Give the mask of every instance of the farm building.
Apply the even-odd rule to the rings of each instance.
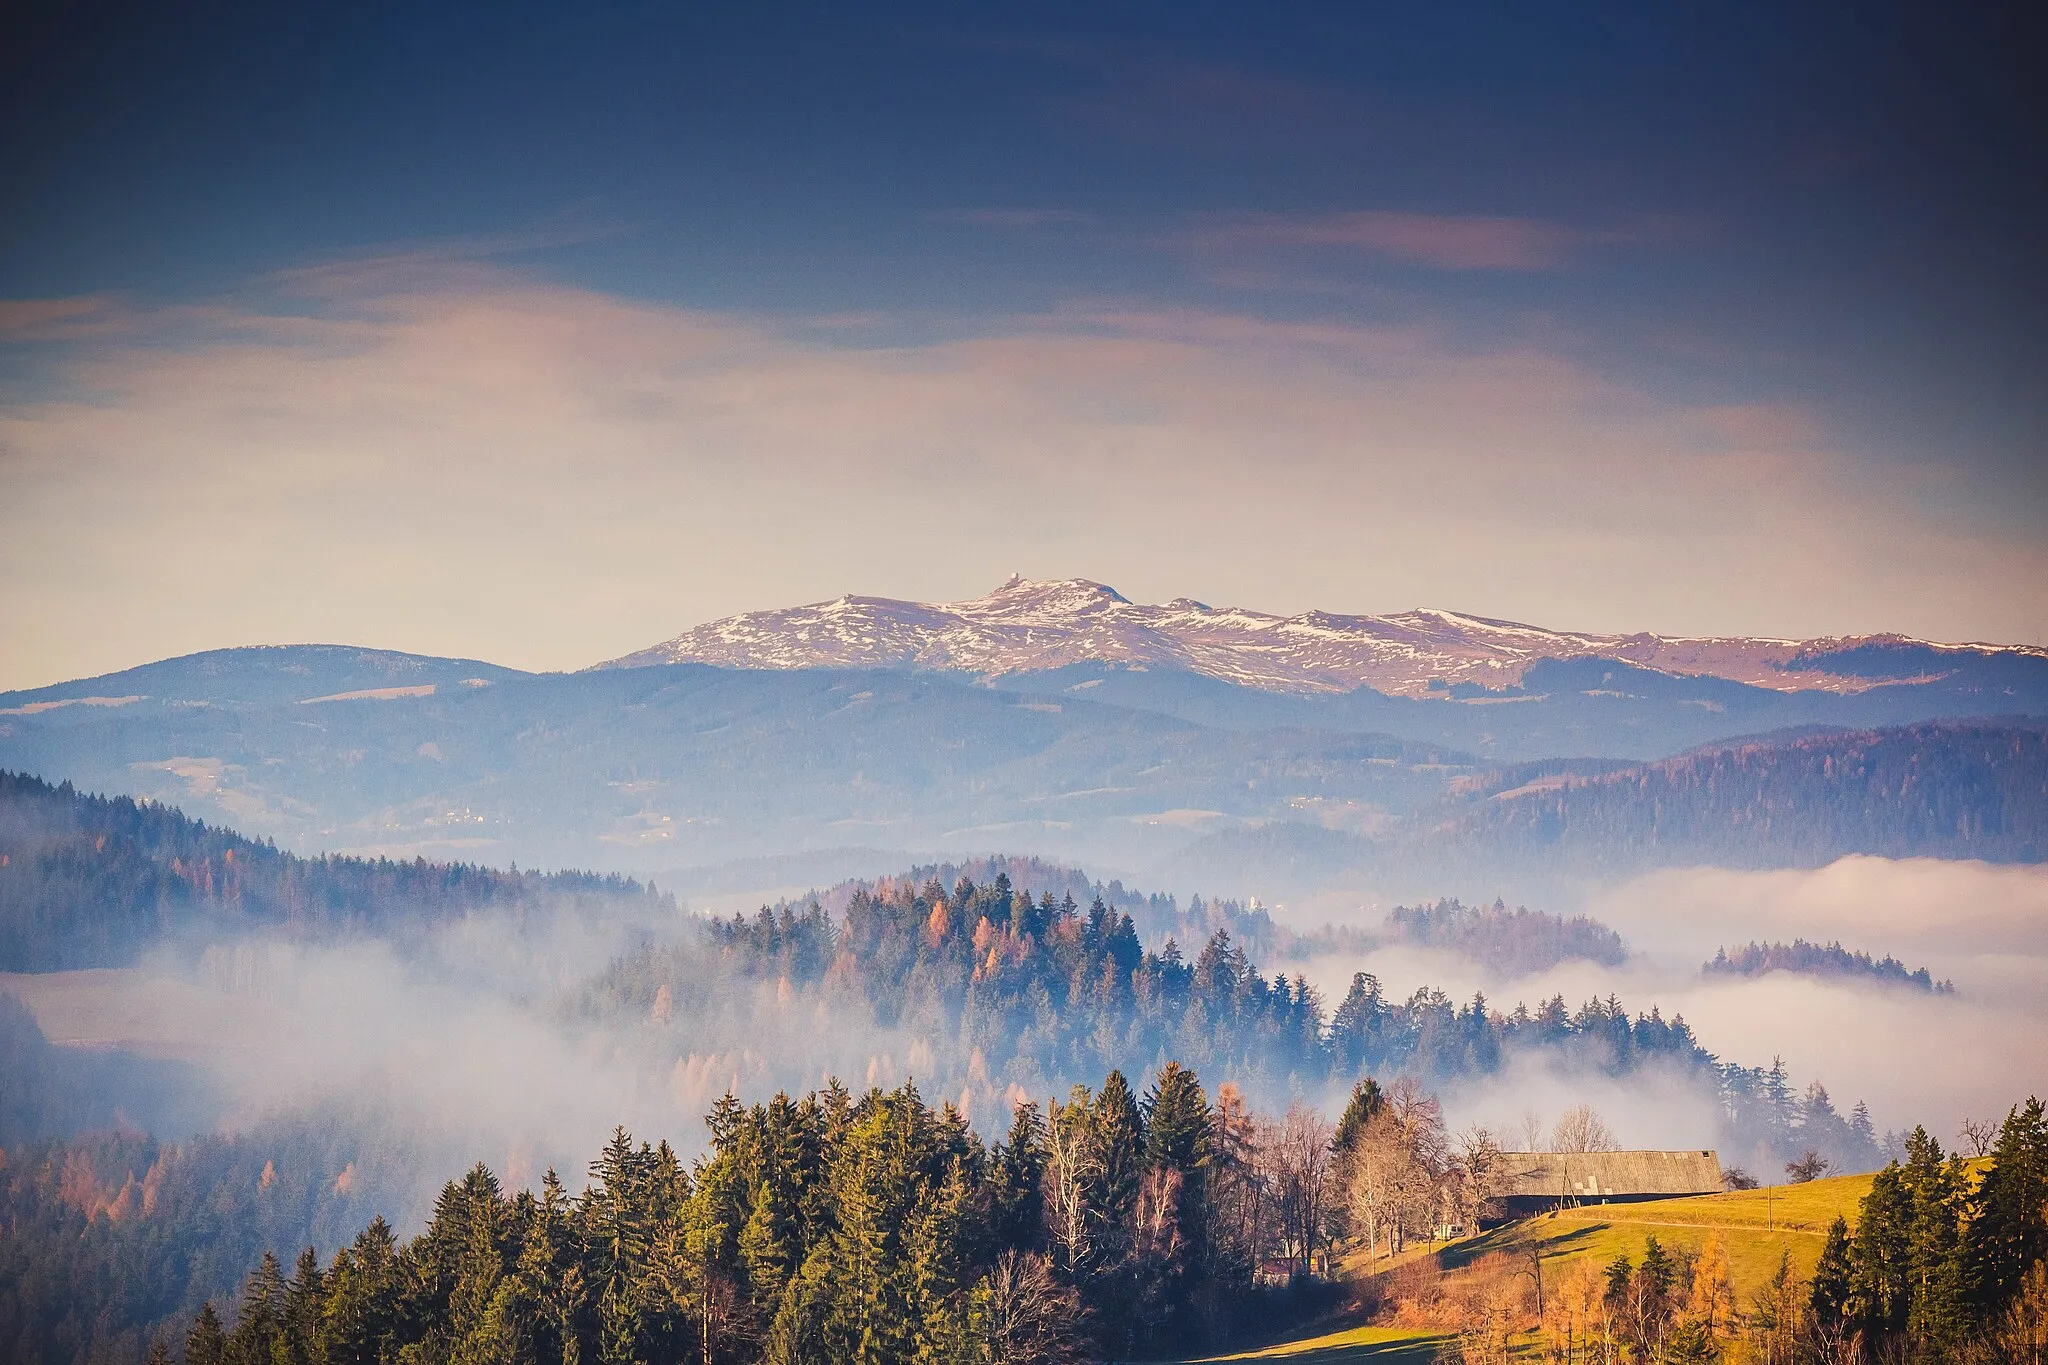
[[[1499,1155],[1504,1182],[1499,1202],[1506,1217],[1520,1217],[1559,1208],[1715,1193],[1723,1190],[1722,1173],[1715,1152],[1699,1150],[1665,1151],[1639,1150],[1594,1152],[1504,1152]]]

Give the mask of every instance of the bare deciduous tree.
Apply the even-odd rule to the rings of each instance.
[[[1052,1103],[1047,1124],[1047,1163],[1043,1181],[1047,1232],[1062,1263],[1070,1272],[1087,1264],[1093,1247],[1089,1226],[1090,1205],[1087,1193],[1098,1169],[1088,1127],[1088,1099],[1085,1089],[1078,1086],[1067,1104]]]
[[[1619,1147],[1616,1139],[1601,1117],[1589,1105],[1581,1104],[1563,1112],[1550,1134],[1549,1150],[1561,1153],[1583,1153],[1613,1151]]]
[[[1992,1149],[1999,1135],[1999,1125],[1973,1118],[1965,1118],[1960,1126],[1958,1147],[1967,1146],[1975,1157],[1985,1157]]]
[[[1058,1281],[1042,1257],[1010,1251],[1003,1253],[975,1295],[975,1307],[979,1310],[978,1357],[989,1365],[1063,1365],[1086,1358],[1081,1330],[1083,1313],[1076,1291]]]
[[[1510,1186],[1510,1171],[1499,1139],[1487,1128],[1475,1125],[1461,1133],[1457,1140],[1456,1181],[1452,1182],[1457,1196],[1454,1216],[1476,1234],[1480,1220],[1496,1215],[1498,1202]]]
[[[1258,1122],[1252,1115],[1241,1091],[1228,1081],[1218,1088],[1213,1127],[1212,1152],[1205,1184],[1205,1199],[1211,1215],[1211,1253],[1229,1259],[1251,1274],[1264,1260],[1268,1245],[1267,1230],[1271,1220],[1271,1201],[1260,1159]]]
[[[1351,1184],[1346,1193],[1354,1226],[1364,1230],[1375,1261],[1383,1241],[1389,1253],[1398,1253],[1413,1234],[1432,1234],[1441,1225],[1445,1190],[1454,1168],[1438,1102],[1405,1077],[1390,1086],[1382,1111],[1366,1126],[1351,1161]]]
[[[1270,1128],[1269,1159],[1280,1227],[1283,1253],[1294,1263],[1296,1274],[1313,1274],[1327,1231],[1333,1128],[1319,1111],[1297,1098],[1279,1122]]]

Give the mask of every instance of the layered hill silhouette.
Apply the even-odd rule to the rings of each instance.
[[[1853,852],[2038,860],[2039,717],[2048,717],[2048,658],[2039,649],[1930,644],[1891,636],[1805,641],[1570,634],[1452,613],[1278,617],[1188,601],[1141,607],[1099,583],[1014,581],[982,599],[940,606],[861,597],[713,622],[654,649],[574,674],[534,674],[477,661],[322,645],[220,650],[0,697],[0,767],[179,805],[295,852],[629,869],[721,885],[708,871],[858,851],[834,877],[916,861],[1021,849],[1186,888],[1274,895],[1343,871],[1392,896],[1518,894],[1509,873],[1611,875],[1679,861],[1794,866]]]

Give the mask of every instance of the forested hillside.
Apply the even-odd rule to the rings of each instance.
[[[1390,897],[1438,894],[1448,885],[1503,887],[1533,899],[1569,886],[1672,866],[1817,867],[1845,856],[1929,857],[2035,864],[2048,857],[2048,724],[2027,718],[1929,723],[1882,730],[1797,732],[1717,745],[1636,766],[1558,761],[1459,777],[1446,801],[1365,834],[1292,819],[1219,832],[1190,845],[1176,861],[1182,875],[1229,892],[1254,885],[1277,897],[1350,882]]]
[[[9,1146],[0,1162],[0,1358],[25,1365],[142,1360],[152,1332],[161,1325],[181,1333],[192,1311],[208,1296],[225,1303],[266,1249],[306,1245],[341,1246],[392,1200],[392,1172],[380,1169],[360,1141],[372,1118],[346,1106],[258,1123],[240,1131],[175,1142],[107,1128],[69,1141]],[[387,1163],[404,1155],[395,1142],[381,1152]]]
[[[654,894],[626,878],[579,873],[508,872],[472,865],[339,857],[301,858],[150,802],[89,794],[0,770],[0,970],[41,971],[124,964],[150,944],[182,930],[286,929],[301,932],[378,931],[453,918],[478,909],[515,907],[541,898],[638,898]]]
[[[1627,959],[1627,950],[1618,932],[1584,915],[1568,919],[1519,907],[1511,909],[1498,900],[1490,906],[1468,907],[1452,899],[1424,906],[1396,907],[1388,915],[1388,928],[1410,943],[1455,952],[1506,976],[1540,972],[1567,960],[1585,960],[1615,967]]]
[[[2048,856],[2048,725],[1987,721],[1925,724],[1875,731],[1823,734],[1712,747],[1620,772],[1505,794],[1480,803],[1419,840],[1421,853],[1449,858],[1472,852],[1494,860],[1545,850],[1589,871],[1621,871],[1676,862],[1738,867],[1816,866],[1847,854],[1973,858],[1999,862],[2038,862]]]
[[[1225,929],[1190,954],[1171,938],[1146,947],[1128,913],[1018,889],[1001,872],[992,884],[886,881],[856,890],[840,917],[815,904],[782,905],[710,925],[708,943],[651,944],[621,957],[584,989],[574,1007],[579,1018],[673,1035],[676,1046],[693,1046],[733,980],[758,982],[786,1014],[817,1004],[843,1030],[870,1024],[908,1041],[912,1073],[949,1093],[1038,1095],[1118,1067],[1158,1066],[1171,1057],[1262,1099],[1347,1084],[1362,1074],[1409,1075],[1436,1086],[1471,1081],[1495,1072],[1517,1053],[1539,1054],[1564,1070],[1622,1076],[1649,1067],[1694,1081],[1719,1101],[1729,1144],[1798,1153],[1800,1143],[1822,1147],[1843,1164],[1868,1163],[1876,1157],[1875,1135],[1848,1127],[1819,1091],[1808,1121],[1783,1071],[1723,1062],[1704,1047],[1683,1018],[1594,998],[1572,1009],[1561,997],[1500,1009],[1480,995],[1461,1003],[1426,985],[1404,999],[1389,999],[1373,974],[1361,970],[1332,1007],[1301,976],[1266,975]]]
[[[1874,958],[1868,952],[1846,950],[1838,941],[1822,945],[1796,938],[1791,944],[1749,942],[1732,953],[1723,948],[1702,970],[1708,974],[1756,976],[1777,970],[1823,977],[1847,977],[1912,988],[1930,994],[1954,994],[1955,986],[1948,980],[1936,981],[1926,967],[1911,969],[1894,957]]]

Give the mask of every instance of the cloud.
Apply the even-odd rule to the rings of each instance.
[[[1740,418],[1628,387],[1528,338],[1474,351],[1426,327],[1290,322],[1213,311],[1077,304],[970,334],[874,343],[871,330],[634,302],[483,263],[396,255],[295,273],[284,293],[130,312],[125,331],[51,354],[51,382],[0,409],[0,686],[32,685],[213,645],[327,638],[560,669],[614,656],[716,615],[857,591],[935,598],[972,596],[1012,572],[1089,575],[1156,601],[1184,594],[1278,610],[1372,610],[1447,602],[1495,616],[1613,628],[1802,634],[1881,628],[2004,639],[2038,636],[2048,577],[2044,550],[1923,509],[1914,487],[1873,480],[1798,409],[1753,403]]]
[[[1994,1118],[2048,1082],[2048,867],[1856,856],[1817,869],[1752,871],[1700,868],[1661,871],[1595,892],[1583,909],[1623,932],[1633,957],[1618,969],[1576,961],[1530,977],[1504,980],[1450,953],[1397,945],[1365,956],[1329,955],[1298,965],[1329,1001],[1340,999],[1354,970],[1373,970],[1394,999],[1428,983],[1463,1001],[1482,991],[1497,1011],[1562,995],[1569,1006],[1614,994],[1632,1009],[1684,1016],[1702,1043],[1724,1061],[1757,1067],[1782,1056],[1798,1085],[1819,1079],[1844,1112],[1859,1099],[1869,1102],[1880,1128],[1925,1124],[1946,1143],[1965,1117]],[[1797,937],[1898,957],[1955,981],[1960,994],[1948,997],[1855,981],[1773,973],[1757,979],[1701,975],[1717,947]],[[1554,1116],[1559,1097],[1596,1083],[1555,1077],[1540,1061],[1524,1061],[1502,1077],[1463,1090],[1453,1108],[1472,1120],[1510,1128],[1524,1105]],[[1673,1093],[1586,1095],[1597,1108],[1619,1120],[1625,1140],[1702,1144],[1713,1126]]]
[[[1405,265],[1452,271],[1544,271],[1562,267],[1580,248],[1630,241],[1628,233],[1590,232],[1535,218],[1437,215],[1374,210],[1314,214],[1243,214],[1207,219],[1175,240],[1181,250],[1210,254],[1276,246],[1350,249]]]
[[[106,336],[126,329],[128,322],[126,311],[114,297],[96,294],[45,299],[0,300],[0,343],[49,342]]]
[[[1702,1038],[1722,1056],[1755,1064],[1780,1054],[1801,1078],[1821,1078],[1844,1108],[1856,1098],[1869,1100],[1882,1126],[1924,1122],[1946,1142],[1964,1117],[1991,1118],[2048,1081],[2048,867],[1858,856],[1812,870],[1746,871],[1687,869],[1654,873],[1599,894],[1587,908],[1622,931],[1650,959],[1633,969],[1646,985],[1654,984],[1667,1012],[1683,1012]],[[1697,967],[1722,945],[1797,938],[1833,941],[1880,956],[1889,953],[1957,982],[1959,996],[1934,998],[1910,990],[1776,973],[1755,979],[1701,978]]]

